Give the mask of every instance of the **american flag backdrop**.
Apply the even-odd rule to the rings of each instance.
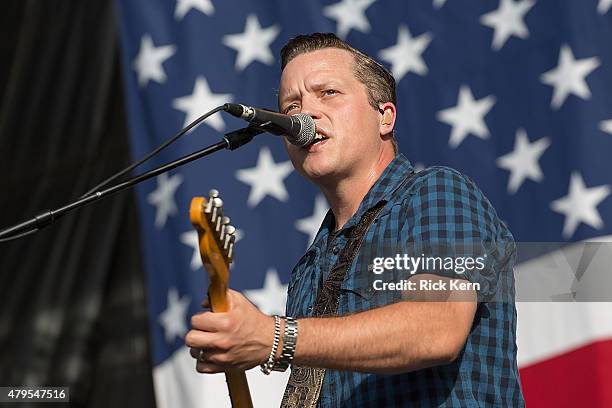
[[[204,112],[228,101],[275,109],[280,69],[278,51],[289,38],[306,32],[333,32],[385,64],[393,72],[398,84],[398,120],[396,130],[400,149],[418,168],[445,164],[463,171],[478,183],[519,241],[571,243],[589,239],[612,241],[612,0],[311,0],[301,2],[228,0],[117,0],[132,155],[139,159]],[[289,273],[314,236],[328,207],[321,194],[295,172],[278,137],[264,134],[240,150],[219,152],[140,185],[137,189],[147,281],[156,395],[159,407],[229,406],[223,375],[199,376],[183,340],[191,315],[199,311],[206,292],[206,276],[197,252],[196,235],[188,222],[189,199],[218,188],[239,235],[230,286],[245,293],[263,312],[283,314]],[[584,302],[520,303],[518,307],[519,364],[527,403],[536,406],[612,406],[612,304]],[[157,166],[220,140],[222,134],[246,125],[224,114],[216,114],[151,161]],[[278,406],[287,375],[276,373],[267,378],[255,370],[248,375],[256,406]],[[516,269],[528,272],[546,263],[545,255],[527,260]]]

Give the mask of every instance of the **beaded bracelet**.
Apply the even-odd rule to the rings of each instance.
[[[274,329],[274,338],[272,348],[268,360],[264,363],[260,365],[261,370],[265,375],[269,375],[275,363],[275,357],[280,341],[280,333],[281,329],[280,318],[278,315],[274,315],[275,324]]]

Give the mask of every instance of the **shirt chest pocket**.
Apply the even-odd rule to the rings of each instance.
[[[371,285],[368,285],[367,276],[358,270],[359,266],[357,260],[353,260],[349,270],[347,272],[345,278],[340,287],[338,310],[338,315],[343,315],[370,309],[373,307],[371,302],[374,295]]]
[[[364,311],[384,306],[401,300],[401,291],[377,290],[373,287],[373,281],[361,283],[357,284],[354,280],[344,282],[341,288],[338,309],[338,315],[341,315]]]
[[[339,308],[338,310],[339,314],[343,314],[361,311],[383,306],[394,302],[400,299],[399,292],[386,290],[376,290],[375,280],[380,279],[382,275],[374,274],[372,265],[374,258],[383,255],[391,256],[386,253],[389,249],[385,246],[379,240],[384,237],[384,223],[374,223],[371,227],[363,241],[359,251],[353,260],[351,265],[341,286]],[[381,280],[385,280],[386,276]]]

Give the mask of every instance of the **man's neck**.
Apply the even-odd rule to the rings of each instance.
[[[355,174],[350,177],[346,177],[334,184],[320,187],[326,197],[334,215],[336,224],[334,230],[340,230],[357,211],[363,199],[371,188],[380,177],[386,168],[393,159],[394,155],[385,154],[380,156],[377,162],[368,168]]]

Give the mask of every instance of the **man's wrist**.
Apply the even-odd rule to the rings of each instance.
[[[298,320],[292,317],[286,317],[282,338],[283,346],[278,348],[282,350],[280,357],[275,362],[272,368],[275,371],[285,371],[292,362],[295,354],[298,336]]]
[[[270,343],[272,345],[266,358],[260,361],[260,366],[263,373],[267,375],[272,371],[285,371],[292,362],[294,358],[297,342],[298,328],[298,324],[296,319],[292,317],[280,317],[277,315],[270,317],[273,322],[273,330],[266,329],[266,333],[273,333],[271,338],[270,334],[266,334],[264,343],[268,348]]]

